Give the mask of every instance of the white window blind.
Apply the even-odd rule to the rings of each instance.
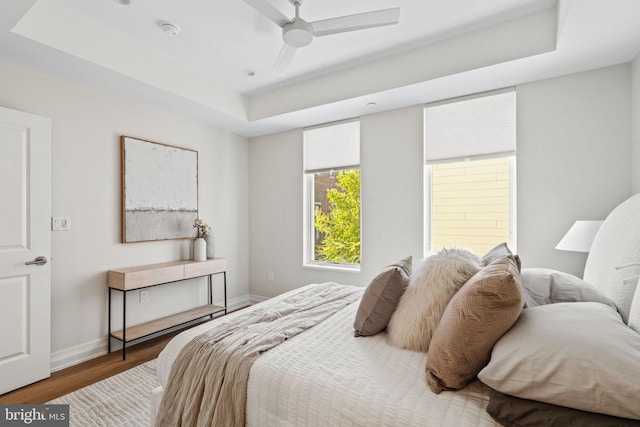
[[[515,90],[501,93],[456,101],[425,107],[425,161],[429,163],[446,160],[484,156],[495,154],[515,154],[516,128],[516,99]]]
[[[305,173],[351,168],[359,165],[360,159],[360,124],[358,120],[355,120],[326,126],[308,129],[304,133],[304,169]]]

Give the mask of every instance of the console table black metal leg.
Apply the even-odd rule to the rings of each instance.
[[[126,301],[127,291],[123,291],[123,319],[122,328],[123,326],[122,335],[122,361],[126,360]]]
[[[212,284],[212,274],[208,275],[208,299],[209,305],[212,305],[213,303]],[[210,319],[213,319],[213,313],[212,313],[209,315]]]
[[[108,294],[109,292],[108,299],[108,354],[112,353],[111,352],[111,294],[112,288],[108,288]]]
[[[223,272],[224,280],[224,310],[226,316],[228,310],[227,301],[227,288],[226,271]]]

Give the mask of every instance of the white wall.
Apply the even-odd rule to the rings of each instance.
[[[518,251],[525,267],[549,267],[582,276],[587,254],[554,250],[555,246],[576,220],[603,219],[618,204],[631,195],[630,64],[616,66],[518,86],[517,91],[517,133]]]
[[[631,72],[631,110],[632,154],[632,163],[635,167],[632,167],[632,192],[635,194],[640,192],[640,53],[638,53],[632,63]]]
[[[250,286],[251,294],[268,297],[309,283],[331,281],[353,284],[366,285],[381,267],[408,255],[421,258],[422,251],[421,238],[415,238],[422,235],[422,107],[413,107],[364,117],[361,121],[362,262],[360,273],[329,271],[302,267],[303,255],[303,220],[302,129],[252,139],[250,143],[250,219],[251,251]],[[274,282],[267,281],[269,271],[274,272]]]
[[[627,64],[519,86],[518,93],[517,189],[518,193],[518,251],[525,267],[538,266],[554,268],[581,275],[586,258],[584,254],[563,253],[553,248],[575,219],[601,219],[616,205],[631,194],[630,129],[630,68]],[[249,143],[250,170],[250,221],[251,239],[250,290],[253,295],[270,296],[312,282],[334,281],[364,285],[385,265],[410,254],[419,260],[423,249],[423,135],[422,105],[363,117],[361,121],[362,269],[360,274],[306,269],[302,267],[303,200],[302,171],[302,130],[254,138]],[[274,283],[267,280],[269,271],[276,273]]]
[[[55,369],[106,352],[107,316],[106,271],[115,268],[190,258],[191,240],[181,240],[126,244],[120,244],[120,134],[194,149],[199,152],[199,204],[201,217],[213,227],[217,244],[217,255],[229,258],[228,284],[229,298],[237,303],[248,302],[248,141],[244,138],[174,115],[4,62],[0,62],[0,105],[52,118],[52,215],[71,217],[71,231],[52,232],[52,362]],[[150,288],[151,302],[142,306],[138,302],[137,293],[132,293],[128,313],[131,324],[192,307],[205,302],[204,281],[200,278],[196,284]],[[221,286],[213,298],[222,301]]]

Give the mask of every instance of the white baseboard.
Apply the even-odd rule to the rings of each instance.
[[[236,297],[231,299],[228,299],[227,303],[229,311],[233,311],[251,304],[251,296],[247,294],[240,297]],[[220,302],[216,304],[218,304],[222,305],[223,303],[224,302]]]
[[[92,341],[74,346],[52,353],[50,359],[50,365],[51,373],[83,362],[107,354],[107,349],[108,345],[107,338],[103,337]],[[246,295],[233,298],[227,300],[228,310],[231,311],[253,304],[254,296]],[[213,302],[218,305],[224,305],[223,301]],[[148,337],[147,339],[153,338],[162,334],[156,334]],[[120,348],[118,343],[116,348]],[[181,328],[177,326],[175,329]],[[138,342],[143,342],[143,339]]]
[[[257,295],[251,294],[247,297],[249,297],[249,301],[251,305],[266,301],[267,300],[270,298],[268,297]]]
[[[51,354],[50,365],[51,373],[83,362],[103,355],[107,353],[107,340],[106,337],[57,351]]]

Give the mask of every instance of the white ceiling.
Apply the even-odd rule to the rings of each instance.
[[[386,53],[427,41],[440,33],[448,34],[472,24],[487,25],[503,17],[514,17],[552,6],[555,0],[508,0],[473,1],[465,0],[429,1],[419,0],[365,0],[355,1],[333,0],[305,0],[300,9],[301,16],[310,21],[392,7],[401,7],[401,17],[398,25],[324,37],[315,39],[310,46],[299,50],[291,67],[284,76],[271,76],[271,69],[282,45],[281,29],[241,0],[214,1],[208,0],[132,0],[130,6],[122,6],[113,1],[58,0],[60,4],[69,7],[92,21],[114,29],[144,47],[184,65],[237,92],[244,93],[255,91],[292,78],[308,75],[318,75],[329,67],[344,66],[357,61],[380,57]],[[182,30],[178,36],[166,37],[157,24],[162,21],[176,23]],[[292,17],[295,10],[288,0],[267,0],[287,16]],[[246,69],[255,70],[255,76],[251,79],[242,73]]]
[[[309,46],[299,49],[288,71],[280,76],[270,73],[282,44],[280,29],[241,0],[132,0],[128,7],[111,0],[2,0],[0,7],[0,58],[21,64],[186,115],[244,136],[253,136],[481,91],[629,61],[640,51],[640,0],[559,0],[448,0],[304,0],[299,14],[309,21],[393,7],[401,7],[400,24],[317,38]],[[181,26],[182,32],[172,37],[163,34],[159,24],[166,21]],[[293,16],[293,7],[288,0],[268,0],[287,16]],[[243,70],[253,70],[255,75],[249,78]]]

